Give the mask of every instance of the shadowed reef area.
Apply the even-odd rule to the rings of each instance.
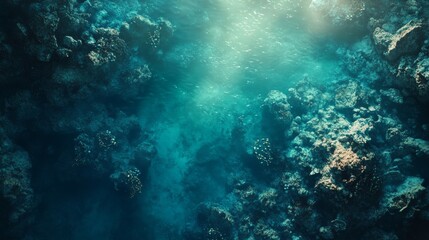
[[[429,0],[179,0],[1,0],[0,9],[0,239],[17,240],[153,239],[159,240],[429,240],[429,26]]]

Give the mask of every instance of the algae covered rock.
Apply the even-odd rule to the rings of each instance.
[[[376,46],[383,54],[389,61],[394,62],[399,58],[405,55],[417,52],[421,48],[422,44],[423,34],[423,26],[421,21],[416,20],[412,20],[396,31],[396,33],[392,34],[378,27],[374,30],[373,34],[373,38]]]
[[[292,121],[293,116],[291,112],[291,107],[288,101],[288,97],[282,92],[275,90],[271,90],[268,94],[264,101],[263,108],[263,114],[265,118],[269,121],[271,121],[283,129],[285,129],[289,126]]]
[[[375,199],[379,193],[381,187],[379,178],[375,169],[374,162],[374,153],[366,153],[362,151],[358,151],[344,147],[341,143],[337,142],[333,144],[335,149],[329,157],[329,163],[321,170],[322,176],[316,184],[316,188],[321,192],[323,196],[330,196],[330,200],[337,204],[342,205],[350,201],[355,200],[355,204],[359,205],[363,204],[363,205],[367,204]],[[362,203],[358,200],[366,198],[367,203]]]
[[[0,127],[0,201],[2,202],[2,206],[0,206],[0,210],[2,213],[2,218],[6,217],[8,221],[12,223],[16,223],[23,219],[32,209],[35,205],[33,193],[33,189],[31,185],[31,180],[30,171],[32,166],[27,152],[17,148],[5,134]]]
[[[35,55],[37,59],[43,62],[49,62],[58,46],[56,34],[60,19],[58,13],[56,4],[51,3],[47,2],[42,3],[36,3],[31,6],[30,11],[33,20],[29,23],[31,32],[34,34],[35,39],[30,39],[29,50],[30,53]]]
[[[348,108],[349,109],[354,107],[357,103],[359,98],[358,91],[358,85],[357,83],[353,81],[349,81],[348,83],[340,86],[337,90],[335,96],[335,105],[337,108],[344,109]]]
[[[421,22],[417,21],[411,21],[405,25],[397,31],[395,35],[393,35],[390,42],[387,51],[384,53],[388,60],[393,61],[403,55],[415,52],[419,50],[421,46],[423,37],[423,33],[422,29],[423,27]]]
[[[376,48],[383,52],[388,48],[393,36],[394,35],[390,33],[379,27],[378,27],[374,30],[373,34],[373,38]]]
[[[422,200],[421,196],[424,195],[425,187],[422,185],[424,180],[422,178],[414,177],[408,177],[397,189],[386,194],[385,198],[383,200],[383,204],[387,209],[388,212],[392,214],[405,214],[406,218],[410,218],[414,216],[420,208],[425,207],[426,203]]]
[[[233,217],[230,212],[219,205],[207,203],[199,205],[197,216],[197,220],[198,224],[201,229],[201,235],[203,239],[233,239],[232,236],[233,231],[234,221]]]
[[[99,66],[103,65],[107,63],[113,62],[123,57],[127,54],[127,46],[124,40],[119,37],[119,33],[117,30],[109,28],[98,28],[95,32],[96,39],[97,39],[94,45],[96,48],[88,53],[87,57],[91,64],[95,66]]]
[[[169,40],[172,36],[174,31],[171,22],[162,18],[157,21],[154,21],[146,17],[141,15],[137,15],[128,22],[123,24],[120,30],[121,35],[119,36],[122,38],[131,46],[139,48],[139,51],[144,54],[150,54],[155,53],[159,50],[165,47]]]
[[[429,157],[429,141],[421,139],[413,138],[410,137],[406,138],[403,144],[408,148],[415,152],[415,154],[420,155],[427,157]]]
[[[385,90],[383,89],[380,90],[381,95],[383,96],[389,101],[393,103],[400,104],[402,104],[404,101],[403,97],[401,93],[398,89],[392,88],[390,88]]]

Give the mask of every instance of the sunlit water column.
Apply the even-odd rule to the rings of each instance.
[[[148,196],[148,201],[157,200],[147,204],[158,218],[172,223],[183,220],[186,210],[183,190],[182,181],[189,162],[194,160],[196,152],[202,145],[218,139],[228,140],[231,129],[239,116],[244,114],[255,115],[260,114],[260,105],[268,91],[274,89],[285,91],[306,75],[319,81],[329,74],[331,63],[321,58],[322,54],[312,36],[307,30],[307,16],[303,15],[308,5],[308,1],[276,0],[214,0],[205,6],[200,2],[186,0],[172,3],[173,13],[168,20],[182,24],[174,34],[195,36],[184,42],[178,43],[178,48],[189,45],[204,47],[191,49],[197,64],[188,67],[182,77],[174,80],[174,86],[167,86],[175,91],[164,100],[166,111],[162,112],[157,109],[152,111],[157,118],[155,129],[159,159],[151,165],[152,174],[150,177],[153,190]],[[159,92],[151,99],[147,99],[146,107],[158,107],[150,101],[158,101],[163,92]],[[166,84],[173,80],[168,78]],[[194,33],[199,32],[200,36]],[[203,14],[203,19],[199,18]]]

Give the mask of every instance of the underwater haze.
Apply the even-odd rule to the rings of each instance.
[[[423,0],[179,0],[3,0],[0,4],[0,232],[0,239],[11,240],[153,239],[158,240],[368,240],[429,240],[429,190],[429,1]]]

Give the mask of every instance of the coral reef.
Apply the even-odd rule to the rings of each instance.
[[[420,49],[422,44],[423,36],[422,27],[422,23],[418,21],[411,21],[396,31],[396,33],[392,34],[378,27],[374,31],[373,35],[375,44],[377,48],[379,48],[387,59],[392,62],[396,60],[401,56],[406,56],[407,54],[414,53]]]
[[[7,136],[2,128],[0,128],[0,139],[1,143],[0,148],[0,153],[1,157],[0,162],[0,172],[1,194],[0,198],[2,203],[1,209],[2,213],[2,218],[6,217],[13,223],[19,223],[29,211],[31,211],[34,205],[34,201],[33,190],[31,184],[31,178],[30,174],[31,164],[28,153],[16,147]]]
[[[141,193],[142,185],[140,178],[140,172],[137,168],[133,167],[125,171],[118,172],[111,175],[111,179],[114,181],[115,189],[118,191],[124,191],[128,193],[130,198],[137,196],[135,195]]]

